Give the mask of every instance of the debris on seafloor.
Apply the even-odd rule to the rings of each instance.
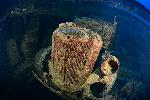
[[[10,66],[14,66],[20,63],[21,63],[22,59],[17,47],[17,44],[15,39],[9,39],[6,44],[7,52],[8,53],[9,61]]]
[[[37,16],[34,14],[30,14],[30,16],[24,16],[25,19],[22,21],[24,21],[23,25],[24,31],[23,29],[23,33],[25,33],[23,37],[22,36],[22,40],[16,43],[17,38],[15,38],[15,34],[17,33],[18,35],[19,33],[20,26],[18,30],[16,30],[17,28],[13,30],[12,29],[12,33],[15,33],[14,36],[15,39],[12,39],[8,40],[6,46],[9,59],[10,66],[11,65],[15,65],[19,63],[25,62],[26,61],[30,62],[34,62],[34,58],[35,54],[34,55],[35,45],[38,38],[37,37],[37,33],[39,25],[39,16]],[[12,24],[13,26],[17,24]],[[15,21],[17,22],[16,19]],[[21,41],[21,45],[20,43]]]
[[[15,39],[9,39],[6,44],[7,52],[9,60],[9,62],[10,66],[14,66],[15,67],[11,67],[11,70],[13,71],[9,71],[8,75],[10,80],[11,80],[9,83],[10,86],[16,83],[18,79],[23,79],[24,76],[25,77],[29,77],[25,79],[24,79],[25,80],[20,82],[20,83],[22,82],[22,84],[28,83],[31,79],[31,76],[30,77],[29,74],[31,75],[31,71],[30,73],[29,70],[30,69],[34,68],[31,66],[33,66],[32,63],[30,63],[24,62],[20,53]],[[23,73],[27,73],[25,74],[23,76]],[[12,88],[14,87],[16,86],[12,86]]]
[[[122,97],[132,100],[139,100],[140,98],[144,98],[144,97],[146,94],[144,85],[140,82],[132,80],[128,82],[122,87],[121,92],[121,97]]]
[[[8,75],[10,80],[9,85],[12,88],[18,89],[19,88],[15,85],[19,83],[21,87],[21,85],[25,87],[25,85],[27,86],[33,80],[33,76],[32,71],[34,67],[33,67],[35,52],[35,46],[37,38],[37,34],[39,23],[39,17],[33,14],[31,14],[29,18],[29,16],[24,16],[25,20],[24,18],[23,29],[24,27],[23,33],[25,33],[23,37],[19,37],[23,39],[20,41],[17,40],[18,38],[15,37],[18,35],[14,35],[14,37],[15,39],[11,39],[7,41],[6,48],[7,46],[7,52],[9,60],[10,65],[14,66],[16,67],[11,67],[11,70],[7,70],[9,71]],[[20,32],[19,31],[15,29],[11,32],[16,34]],[[17,43],[16,44],[16,39],[17,41]],[[15,17],[17,16],[12,16]],[[15,21],[17,22],[16,19]],[[19,25],[21,26],[20,23]],[[26,20],[27,19],[29,20]]]
[[[33,73],[36,78],[46,87],[57,94],[68,99],[102,99],[104,95],[107,95],[110,91],[116,79],[117,73],[119,69],[119,64],[120,66],[118,59],[114,56],[110,55],[110,53],[107,54],[105,53],[102,58],[103,58],[101,66],[97,66],[96,69],[97,70],[93,69],[95,63],[98,58],[103,42],[101,38],[101,34],[89,28],[74,22],[68,22],[64,23],[61,23],[57,29],[53,32],[52,39],[52,47],[50,47],[40,50],[36,55],[35,62],[34,66],[36,70]],[[95,92],[94,88],[98,89],[99,90]],[[109,37],[110,41],[113,36]]]

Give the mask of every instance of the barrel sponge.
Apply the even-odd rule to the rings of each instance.
[[[54,84],[58,86],[61,89],[70,92],[72,92],[80,90],[82,86],[85,82],[91,73],[92,73],[93,67],[97,58],[99,53],[102,46],[102,40],[100,35],[96,33],[85,28],[79,26],[72,22],[63,23],[59,24],[59,27],[53,32],[52,41],[52,46],[51,59],[49,62],[49,66],[50,72],[52,76]]]

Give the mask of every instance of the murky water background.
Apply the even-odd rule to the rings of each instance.
[[[119,77],[119,73],[118,78],[117,84],[120,86],[131,79],[139,81],[143,83],[146,88],[148,94],[150,86],[149,84],[150,80],[150,72],[149,74],[150,68],[150,12],[139,5],[135,2],[125,2],[120,1],[116,2],[100,2],[96,3],[80,2],[65,2],[61,1],[56,3],[57,2],[40,1],[42,2],[32,2],[35,4],[34,8],[45,14],[38,15],[39,17],[38,40],[35,51],[36,52],[42,48],[48,47],[51,43],[51,37],[53,30],[57,27],[59,23],[68,21],[72,21],[76,16],[80,17],[99,18],[111,22],[113,22],[115,16],[116,16],[116,20],[118,24],[117,27],[116,34],[113,45],[111,49],[112,53],[119,58],[121,64],[120,69],[120,73],[125,72],[124,76]],[[0,22],[0,76],[1,80],[0,83],[2,88],[1,89],[2,100],[10,99],[12,98],[18,100],[22,99],[25,100],[29,98],[31,99],[35,99],[39,100],[52,98],[59,99],[59,97],[45,88],[39,83],[35,80],[30,81],[30,83],[25,82],[29,76],[24,78],[20,77],[15,80],[16,82],[12,85],[9,84],[11,80],[8,77],[9,72],[10,74],[12,68],[8,64],[8,60],[6,48],[6,41],[11,38],[15,38],[19,45],[24,33],[23,29],[24,18],[23,16],[15,17],[9,17],[7,13],[8,13],[12,10],[8,9],[12,7],[10,4],[6,12],[2,11]],[[23,8],[21,1],[18,5],[16,2],[16,7]],[[42,12],[44,8],[49,12]],[[6,6],[2,8],[7,8]],[[42,10],[38,10],[41,8]],[[147,94],[147,98],[149,97]]]

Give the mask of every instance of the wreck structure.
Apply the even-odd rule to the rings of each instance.
[[[113,85],[116,79],[118,70],[119,70],[119,60],[114,56],[108,53],[104,53],[100,62],[101,64],[95,68],[95,63],[100,60],[97,60],[102,48],[108,50],[113,37],[115,31],[112,29],[116,27],[116,23],[111,25],[111,24],[108,24],[108,26],[103,22],[99,23],[95,20],[87,19],[84,18],[79,20],[80,19],[73,21],[75,22],[68,22],[59,24],[59,27],[53,32],[52,39],[52,46],[49,47],[41,50],[37,53],[34,65],[36,69],[33,73],[34,75],[43,85],[59,95],[68,99],[83,99],[88,98],[92,99],[97,98],[102,98],[110,92]],[[99,89],[98,95],[94,95],[98,93],[93,92],[93,86],[95,87],[95,83],[99,85],[96,88]],[[94,28],[96,28],[96,24],[98,24],[97,28],[99,30],[95,30],[89,26],[88,22],[92,22]],[[111,30],[101,30],[104,29],[99,27],[105,27],[109,28],[111,26]],[[108,35],[103,34],[104,32]],[[99,86],[103,88],[98,88]]]

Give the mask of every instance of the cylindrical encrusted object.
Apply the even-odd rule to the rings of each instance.
[[[68,23],[63,23],[59,25],[59,29],[58,27],[53,33],[52,40],[52,48],[51,59],[49,62],[49,66],[50,72],[52,76],[54,84],[58,86],[61,89],[70,92],[74,92],[79,90],[83,87],[82,86],[91,73],[94,65],[99,53],[102,46],[102,41],[101,36],[85,28],[80,27],[75,24],[75,23],[70,22]]]
[[[118,72],[120,64],[118,59],[114,56],[110,55],[108,55],[103,61],[101,65],[101,73],[105,76],[107,76]]]

